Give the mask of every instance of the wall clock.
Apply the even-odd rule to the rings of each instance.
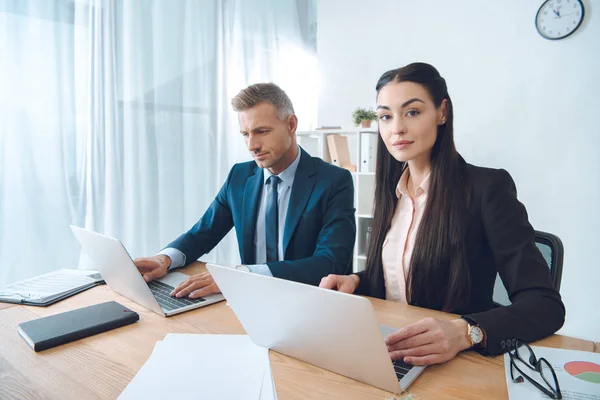
[[[536,16],[536,27],[540,35],[545,38],[551,40],[557,40],[562,39],[570,35],[576,31],[582,23],[584,16],[584,6],[581,0],[546,0],[540,7]]]

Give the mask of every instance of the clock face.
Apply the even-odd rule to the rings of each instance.
[[[584,7],[581,0],[546,0],[539,9],[536,18],[536,26],[539,33],[546,39],[555,40],[564,38],[572,34],[581,24],[584,14]]]
[[[483,339],[483,333],[480,327],[476,326],[472,327],[470,332],[470,336],[474,343],[480,343]]]

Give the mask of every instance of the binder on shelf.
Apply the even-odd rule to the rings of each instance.
[[[332,134],[327,136],[327,142],[332,165],[333,164],[351,171],[356,171],[356,165],[351,164],[350,158],[350,154],[348,144],[347,137],[339,134]]]
[[[377,135],[369,133],[361,133],[361,147],[360,152],[361,156],[360,165],[360,172],[375,172],[376,165]]]

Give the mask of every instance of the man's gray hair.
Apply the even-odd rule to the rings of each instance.
[[[232,99],[232,104],[234,111],[238,112],[247,110],[256,106],[262,103],[269,103],[276,108],[281,119],[287,118],[287,116],[295,114],[291,100],[287,95],[280,87],[273,83],[260,83],[256,84],[253,84],[242,90]]]

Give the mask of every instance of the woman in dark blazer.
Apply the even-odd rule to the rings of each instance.
[[[460,351],[473,348],[484,354],[495,355],[507,351],[516,338],[530,342],[551,335],[564,324],[565,312],[561,297],[552,284],[549,269],[534,242],[534,230],[529,222],[525,208],[517,199],[515,184],[506,170],[477,167],[466,163],[456,150],[453,137],[453,109],[445,81],[432,65],[415,63],[383,74],[376,86],[379,124],[373,230],[368,250],[366,270],[349,276],[329,275],[321,280],[321,287],[403,302],[422,307],[460,314],[461,318],[451,321],[428,318],[400,329],[386,338],[391,357],[416,365],[441,363],[450,360]],[[513,303],[504,307],[494,307],[492,299],[495,277],[499,273]]]

